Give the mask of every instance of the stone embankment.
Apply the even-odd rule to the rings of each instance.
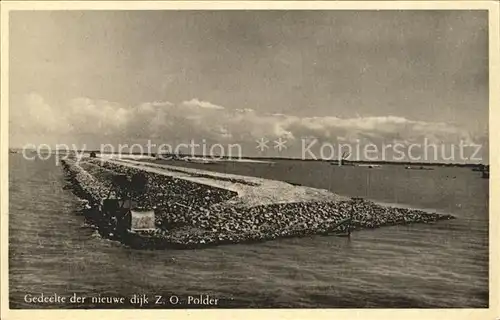
[[[193,248],[219,244],[262,241],[288,237],[296,237],[343,232],[348,225],[342,222],[350,220],[350,229],[354,230],[401,224],[418,223],[429,223],[441,220],[453,219],[453,216],[417,210],[384,206],[363,199],[342,197],[325,190],[290,185],[283,182],[243,176],[227,175],[201,170],[124,161],[93,159],[89,159],[79,163],[69,160],[65,161],[64,168],[79,196],[84,198],[95,204],[106,197],[110,188],[113,175],[122,174],[129,176],[139,172],[143,173],[148,179],[148,189],[138,200],[139,206],[154,209],[156,230],[137,234],[130,234],[130,242],[139,247],[150,248]]]

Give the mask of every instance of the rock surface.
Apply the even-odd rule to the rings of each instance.
[[[354,230],[400,224],[417,223],[427,223],[455,218],[453,216],[410,209],[384,206],[363,199],[342,197],[325,190],[290,185],[284,182],[241,176],[217,174],[205,171],[167,166],[146,165],[109,160],[89,159],[78,164],[70,160],[64,161],[64,168],[81,197],[94,204],[107,197],[111,184],[112,176],[118,174],[132,175],[140,171],[147,177],[149,186],[147,192],[137,200],[141,207],[154,209],[157,230],[150,232],[132,235],[140,247],[164,247],[195,248],[209,245],[269,240],[286,237],[297,237],[318,234],[326,234],[345,231],[346,225],[341,223],[347,219],[351,220],[350,228]]]

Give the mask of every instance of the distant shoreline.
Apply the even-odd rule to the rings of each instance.
[[[445,167],[452,167],[475,168],[490,165],[483,163],[453,163],[431,162],[389,161],[378,161],[358,160],[352,161],[344,160],[342,166],[346,166],[359,164],[372,165],[401,165],[422,166]],[[220,156],[219,159],[230,159],[228,160],[242,159],[266,161],[274,161],[278,160],[283,161],[296,161],[327,162],[338,166],[338,160],[322,159],[307,159],[283,157],[260,157],[252,156],[237,158],[234,157]],[[97,154],[115,154],[107,152],[102,153],[98,150],[75,150],[74,152],[86,154],[89,154],[93,152]],[[205,155],[176,154],[175,157],[181,158],[185,157],[206,158],[208,157]],[[132,156],[140,156],[145,154],[132,152],[126,154]],[[151,153],[151,157],[156,157],[156,153]],[[18,150],[15,147],[8,150]],[[174,155],[164,155],[164,157],[172,156]],[[66,150],[62,150],[62,151],[66,152]]]

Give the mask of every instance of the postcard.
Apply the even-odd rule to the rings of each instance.
[[[496,319],[500,316],[498,294],[498,198],[499,78],[499,3],[494,1],[334,2],[282,1],[268,2],[204,1],[200,2],[64,1],[6,2],[1,7],[2,72],[1,91],[2,319],[56,318],[178,318],[387,319]]]

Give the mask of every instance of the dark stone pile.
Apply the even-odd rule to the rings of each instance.
[[[76,161],[69,160],[62,160],[62,165],[63,169],[66,173],[67,179],[76,195],[88,201],[93,205],[96,206],[100,204],[101,200],[105,198],[109,189],[107,185],[102,182],[97,180],[94,176],[90,174],[75,162]]]
[[[140,200],[154,207],[157,227],[155,231],[132,234],[125,240],[129,245],[142,248],[194,248],[218,244],[251,242],[290,237],[299,237],[317,234],[327,234],[342,231],[346,226],[340,222],[351,219],[350,229],[361,229],[392,225],[414,223],[426,223],[453,218],[452,216],[409,209],[382,206],[366,200],[355,198],[348,201],[326,202],[306,202],[282,203],[249,207],[225,206],[225,201],[237,196],[236,193],[225,189],[212,187],[181,179],[167,176],[94,159],[90,159],[80,165],[67,165],[65,170],[78,177],[76,181],[96,197],[103,196],[102,189],[109,185],[110,176],[117,173],[131,175],[141,171],[147,176],[150,191]]]
[[[412,209],[379,205],[373,202],[360,198],[354,198],[350,201],[353,223],[353,227],[360,229],[375,228],[385,226],[415,223],[429,223],[441,220],[455,219],[452,215],[438,214],[438,213]]]
[[[144,171],[137,169],[98,160],[90,160],[88,164],[82,163],[81,165],[90,170],[91,174],[104,183],[113,174],[120,173],[130,176],[139,172],[144,173],[148,180],[149,188],[149,192],[138,199],[139,205],[146,207],[151,207],[155,209],[155,214],[156,224],[163,229],[170,230],[185,226],[196,225],[199,216],[203,215],[207,210],[215,205],[223,202],[237,196],[236,192],[195,183],[190,181]]]

